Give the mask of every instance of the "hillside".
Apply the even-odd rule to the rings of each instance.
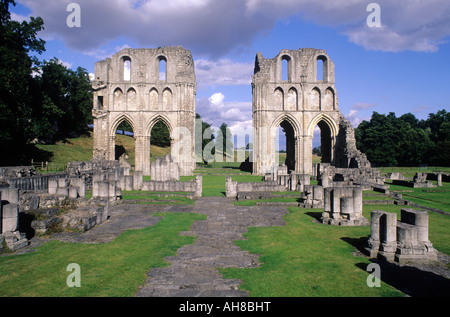
[[[45,152],[47,157],[49,155],[49,171],[58,171],[63,170],[69,161],[88,161],[92,159],[93,143],[93,136],[88,137],[85,136],[77,138],[64,140],[51,145],[36,145],[40,150]],[[125,152],[129,157],[130,163],[134,166],[134,150],[135,142],[133,137],[117,134],[116,137],[116,151]],[[153,161],[155,157],[167,155],[170,151],[170,148],[164,148],[152,145],[151,146],[151,160]],[[41,161],[44,159],[34,159],[35,165],[37,161]]]

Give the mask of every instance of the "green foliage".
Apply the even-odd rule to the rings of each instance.
[[[220,131],[217,136],[216,141],[216,150],[223,153],[223,157],[232,156],[233,156],[233,145],[232,134],[226,123],[222,123],[219,129]]]
[[[121,122],[118,127],[117,130],[120,130],[123,136],[124,134],[125,136],[125,132],[132,132],[133,134],[133,130],[130,124],[127,120],[125,120]]]
[[[171,145],[171,140],[170,133],[167,127],[162,121],[158,121],[154,126],[152,129],[151,134],[151,139],[150,141],[152,145],[154,145],[162,147],[170,147]]]
[[[53,142],[70,137],[78,136],[88,131],[88,124],[92,122],[91,112],[92,104],[92,88],[87,71],[81,67],[74,71],[68,69],[55,58],[49,61],[40,62],[37,57],[31,57],[30,52],[41,54],[45,49],[45,42],[37,37],[37,33],[43,29],[44,21],[39,17],[31,17],[29,22],[19,22],[12,20],[9,10],[9,5],[15,5],[15,1],[5,0],[0,2],[0,68],[0,127],[0,147],[9,154],[0,157],[0,165],[8,165],[29,164],[29,160],[34,156],[46,156],[34,146],[35,140],[43,140],[47,142]]]
[[[450,148],[448,145],[450,138],[450,115],[444,109],[434,114],[430,114],[428,119],[419,121],[413,114],[409,113],[397,118],[395,114],[391,112],[388,115],[373,113],[370,121],[363,121],[355,131],[358,149],[365,153],[370,161],[377,166],[417,166],[423,164],[446,166],[450,166]]]
[[[42,139],[49,143],[70,137],[77,137],[88,132],[88,124],[92,122],[91,112],[92,104],[92,89],[89,78],[88,72],[84,69],[79,67],[76,72],[64,66],[58,59],[54,58],[49,61],[44,61],[40,68],[41,75],[35,77],[36,85],[36,89],[33,95],[33,114],[35,131],[35,135],[38,139]]]
[[[215,138],[215,137],[211,128],[212,125],[202,120],[200,115],[196,112],[196,120],[200,120],[201,120],[201,131],[201,137],[198,137],[201,142],[201,153],[196,154],[201,156],[204,163],[206,166],[210,161],[214,160],[213,154],[214,155],[215,153],[215,147],[213,147],[208,151],[209,153],[207,154],[212,154],[212,156],[211,157],[204,155],[203,156],[206,145],[207,147]],[[211,132],[209,133],[205,133],[205,131]],[[196,143],[196,147],[199,147],[200,143],[198,146]]]
[[[31,91],[33,80],[32,73],[36,68],[37,59],[29,56],[30,51],[40,54],[45,50],[44,41],[36,37],[37,33],[43,29],[43,19],[30,17],[30,22],[19,22],[11,20],[9,5],[15,5],[15,1],[5,0],[0,2],[0,117],[0,148],[9,154],[0,156],[0,164],[7,164],[11,162],[19,164],[25,161],[30,148],[29,144],[34,138],[32,119],[31,98]]]

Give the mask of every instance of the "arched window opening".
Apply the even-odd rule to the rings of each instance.
[[[295,111],[297,110],[298,98],[297,90],[295,88],[291,88],[290,90],[289,88],[288,94],[286,100],[285,110],[290,111]]]
[[[323,109],[326,110],[334,110],[334,102],[335,104],[334,92],[331,88],[327,88],[326,92],[325,90]]]
[[[158,91],[154,88],[150,90],[149,97],[149,110],[155,111],[158,110]]]
[[[280,88],[276,88],[274,92],[274,105],[276,108],[284,110],[284,93],[282,89]]]
[[[278,127],[277,130],[275,150],[276,158],[280,165],[284,164],[288,167],[288,171],[292,171],[295,170],[296,157],[295,150],[295,137],[294,130],[292,126],[288,121],[284,120]]]
[[[163,99],[162,110],[168,111],[172,110],[173,102],[173,98],[172,91],[168,88],[163,91]]]
[[[135,147],[134,132],[132,126],[128,120],[125,119],[121,121],[116,130],[115,147],[115,159],[117,160],[121,159],[125,159],[130,163],[132,167],[135,165]]]
[[[171,153],[171,138],[169,129],[165,123],[160,119],[153,127],[150,134],[150,156],[152,162],[158,157],[164,156]]]
[[[115,111],[122,110],[123,110],[123,93],[121,89],[120,88],[116,88],[113,95],[113,106]]]
[[[164,81],[166,81],[167,77],[167,61],[165,57],[160,57],[159,60],[159,72],[158,70],[159,76],[159,80]]]
[[[328,71],[327,68],[327,58],[324,56],[318,56],[316,66],[316,76],[317,76],[316,80],[318,81],[322,81],[327,82]]]
[[[123,80],[126,81],[130,81],[131,79],[131,59],[128,57],[123,57]]]
[[[319,81],[323,81],[323,60],[319,58],[318,57],[317,64],[317,76],[316,80]]]
[[[284,81],[289,81],[290,77],[289,70],[289,57],[285,56],[282,59],[281,77],[281,80]]]
[[[314,88],[311,93],[311,106],[312,110],[321,110],[321,94],[319,89],[318,88]]]
[[[315,126],[312,145],[313,163],[331,163],[332,159],[332,149],[331,130],[327,123],[323,121],[321,121]]]
[[[137,98],[136,91],[132,88],[130,88],[127,92],[127,105],[128,109],[136,109],[137,107]]]

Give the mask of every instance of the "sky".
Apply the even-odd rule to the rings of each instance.
[[[10,8],[12,18],[20,21],[39,16],[43,18],[45,30],[37,35],[46,41],[46,52],[39,58],[47,60],[55,57],[70,68],[82,67],[93,74],[95,62],[109,57],[124,48],[151,48],[181,45],[190,50],[194,58],[197,83],[196,110],[204,120],[218,127],[225,121],[233,133],[251,128],[252,116],[252,100],[251,81],[256,53],[261,52],[265,58],[273,58],[283,49],[315,48],[324,49],[335,64],[335,82],[340,110],[355,128],[363,120],[369,120],[374,111],[385,114],[395,112],[397,116],[412,112],[418,119],[426,119],[428,115],[442,109],[450,110],[450,0],[381,0],[377,1],[349,0],[123,0],[16,0],[16,6]],[[71,2],[79,5],[79,26],[69,27],[67,19],[75,11],[66,9]],[[370,21],[380,21],[379,25],[371,27]],[[371,10],[370,3],[375,3],[378,7]]]

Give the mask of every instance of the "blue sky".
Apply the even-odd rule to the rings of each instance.
[[[181,45],[191,50],[196,64],[197,87],[197,111],[207,121],[218,127],[224,121],[234,131],[251,126],[251,79],[256,53],[261,52],[265,58],[273,58],[283,49],[296,49],[307,47],[325,49],[335,64],[336,84],[340,110],[356,127],[362,120],[368,120],[374,110],[380,113],[395,112],[398,116],[410,112],[422,119],[441,109],[449,110],[450,90],[450,2],[446,0],[379,1],[381,28],[368,28],[366,21],[368,16],[367,5],[373,1],[344,0],[336,1],[299,0],[154,0],[17,0],[17,6],[11,8],[14,19],[21,20],[40,15],[45,21],[45,30],[38,35],[47,42],[42,59],[56,57],[71,68],[82,67],[93,73],[95,61],[109,57],[123,48],[150,48],[168,45]],[[81,28],[69,28],[66,23],[67,5],[71,2],[79,3],[81,10]]]

